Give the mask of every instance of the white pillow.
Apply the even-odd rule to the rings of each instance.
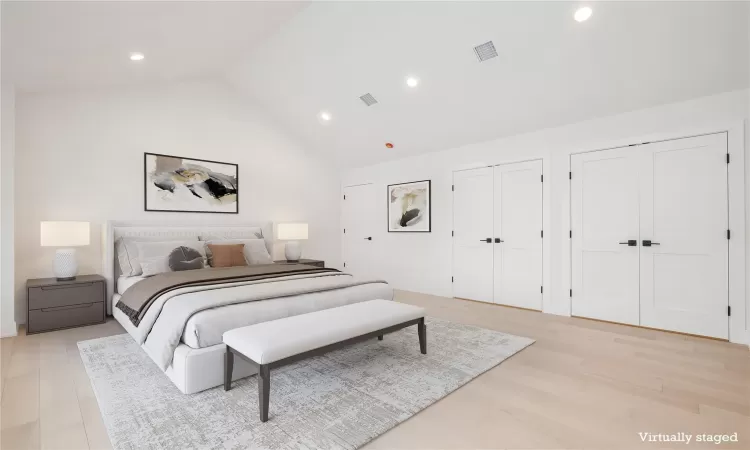
[[[115,245],[115,250],[120,273],[122,277],[127,277],[140,275],[142,271],[138,256],[137,242],[164,242],[168,241],[175,242],[179,242],[190,241],[194,243],[198,242],[198,237],[176,237],[172,238],[161,236],[148,236],[146,237],[126,237],[118,238]],[[176,244],[175,247],[180,246]]]
[[[142,270],[142,276],[145,277],[156,275],[162,273],[170,272],[171,270],[168,263],[168,257],[155,256],[157,257],[141,259],[140,263]]]
[[[243,254],[248,265],[265,264],[269,264],[273,262],[263,239],[223,239],[219,240],[204,241],[205,245],[205,253],[207,256],[209,264],[212,264],[212,260],[213,256],[209,247],[208,244],[217,245],[240,244],[244,244]]]
[[[140,272],[135,275],[146,274],[146,269],[142,267],[146,262],[150,266],[149,271],[152,275],[158,273],[169,271],[168,264],[168,258],[171,251],[178,247],[183,246],[192,248],[199,252],[204,259],[204,266],[206,255],[202,243],[196,240],[192,241],[174,241],[152,242],[136,242],[135,244],[137,251]],[[166,264],[167,270],[161,270]]]

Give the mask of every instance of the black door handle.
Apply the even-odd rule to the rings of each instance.
[[[372,239],[372,237],[367,237],[363,239],[371,241]]]
[[[657,242],[653,242],[650,240],[644,240],[643,239],[642,244],[644,247],[648,247],[658,245],[660,245],[661,244]]]
[[[501,243],[505,242],[503,240],[499,238],[495,238],[494,242],[497,243]]]
[[[480,239],[480,243],[481,242],[491,243],[492,242],[492,238],[487,238],[485,239]]]
[[[625,242],[619,242],[620,245],[637,246],[637,240],[629,240]]]

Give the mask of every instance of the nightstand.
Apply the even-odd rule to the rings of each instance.
[[[105,302],[106,282],[103,276],[97,275],[84,275],[68,281],[59,281],[55,278],[31,279],[27,281],[27,334],[31,334],[62,329],[96,324],[105,322]]]
[[[307,259],[301,259],[298,261],[294,262],[290,262],[286,260],[278,260],[274,261],[274,263],[283,264],[292,264],[294,263],[314,266],[323,268],[324,266],[325,268],[325,262],[321,260]]]

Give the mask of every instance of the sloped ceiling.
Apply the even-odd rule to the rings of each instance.
[[[145,2],[3,1],[2,6],[2,77],[24,92],[164,82],[203,77],[227,80],[310,147],[346,166],[357,166],[428,152],[747,87],[749,83],[748,2],[595,2],[592,19],[580,24],[571,17],[581,2],[291,2],[153,1]],[[500,56],[479,64],[472,48],[492,39]],[[357,97],[370,92],[380,103],[367,108]],[[146,53],[146,60],[135,64],[126,57],[131,50]],[[410,90],[404,81],[410,74],[421,79],[418,87]],[[317,116],[321,110],[329,111],[334,119],[323,123]],[[394,149],[386,149],[384,143],[393,142]]]
[[[748,15],[746,2],[601,2],[593,5],[594,14],[586,23],[575,22],[571,16],[580,3],[550,2],[315,2],[292,19],[227,75],[233,84],[267,108],[268,112],[320,151],[328,153],[345,166],[357,166],[457,146],[747,87],[748,83]],[[472,48],[491,39],[500,56],[479,64]],[[380,103],[367,108],[357,97],[370,92]],[[421,79],[418,87],[410,90],[404,82],[409,74]],[[330,111],[333,120],[323,123],[317,116],[321,110]],[[392,142],[396,148],[386,149],[384,143]]]
[[[256,46],[278,30],[280,26],[308,5],[309,1],[258,2],[221,1],[2,1],[2,81],[12,83],[21,91],[36,91],[86,88],[172,81],[200,77],[221,77]],[[147,58],[135,64],[129,60],[129,52],[143,52]]]

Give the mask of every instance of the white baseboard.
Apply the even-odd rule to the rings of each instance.
[[[0,338],[13,337],[17,336],[18,332],[18,326],[15,321],[13,321],[11,326],[0,329]]]

